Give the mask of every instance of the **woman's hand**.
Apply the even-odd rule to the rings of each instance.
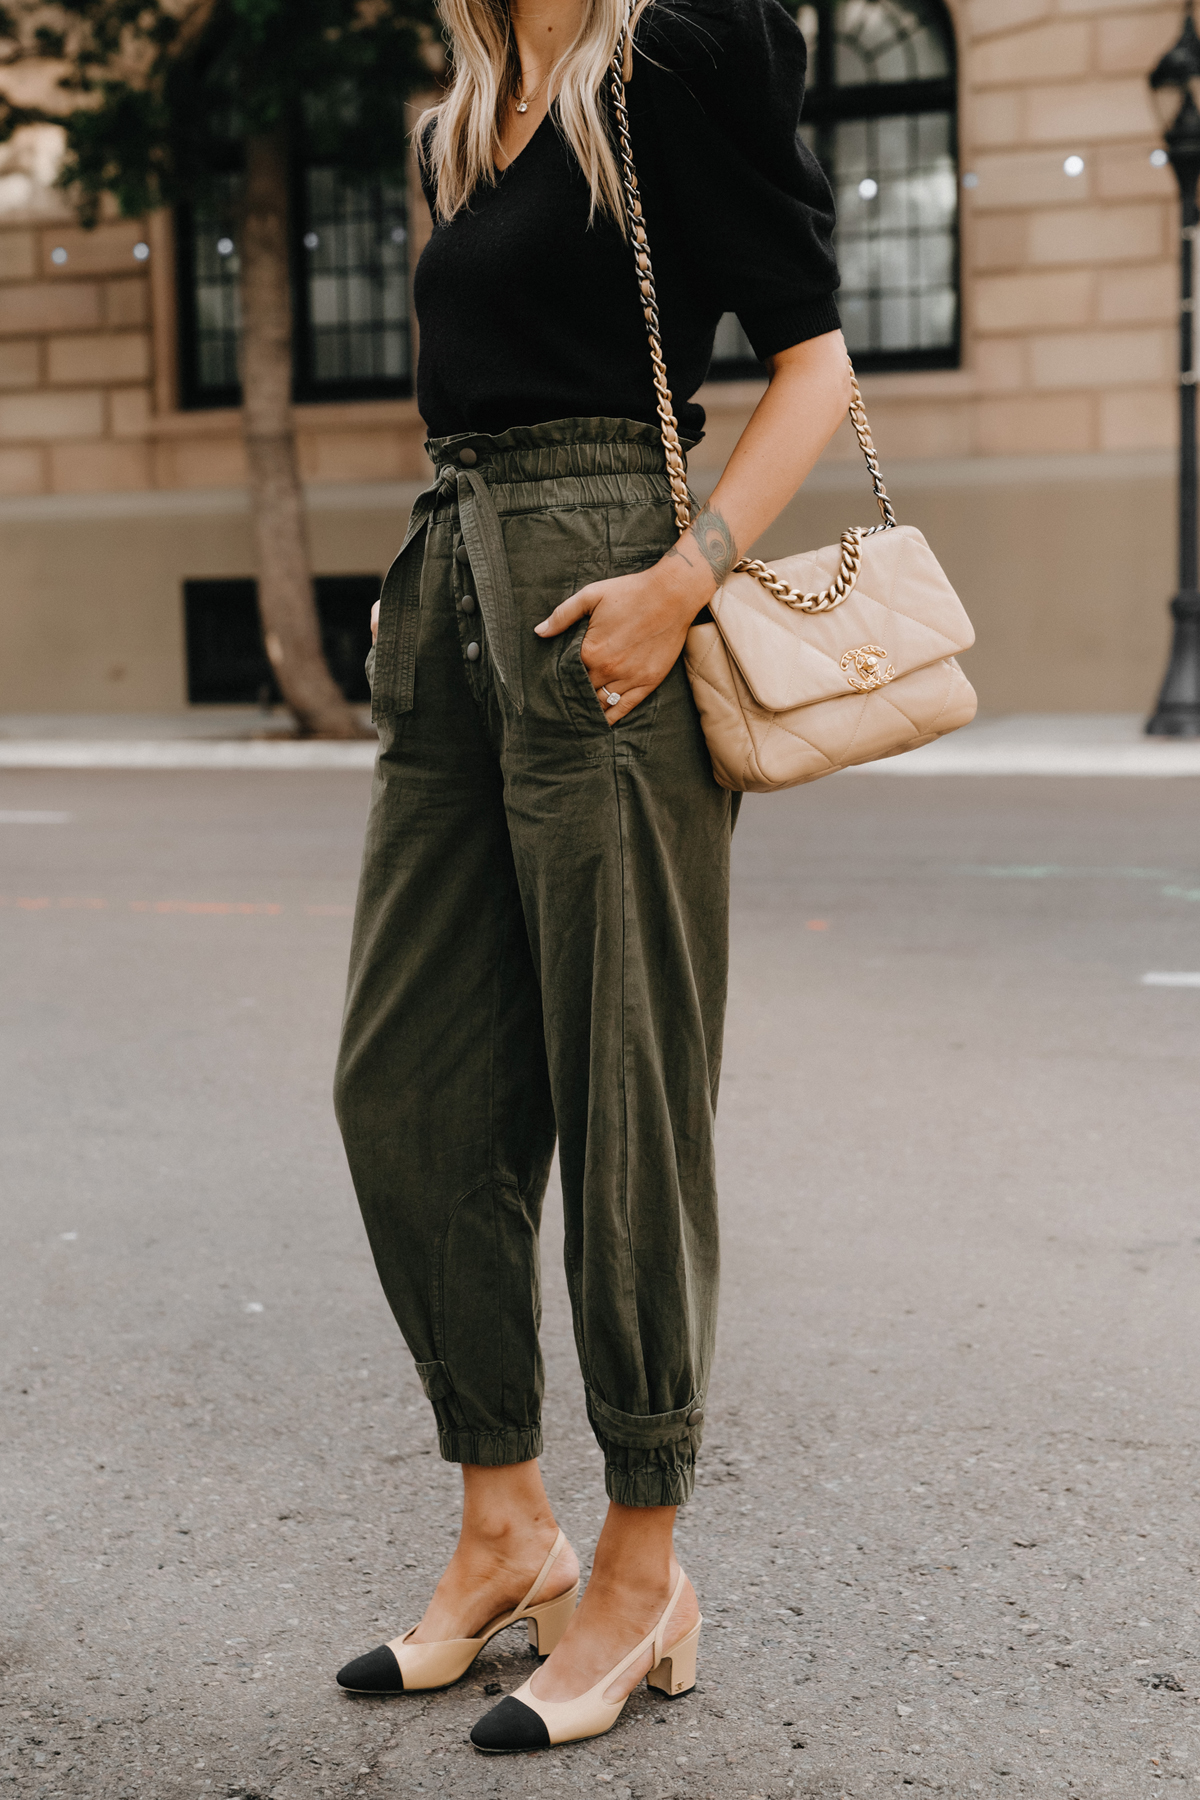
[[[725,521],[706,506],[686,535],[650,570],[592,583],[560,604],[534,631],[544,637],[559,635],[585,616],[590,616],[580,655],[610,727],[618,723],[665,680],[683,650],[688,628],[732,568],[738,554]]]
[[[373,646],[377,641],[380,607],[380,602],[378,599],[372,606],[370,617],[372,642]]]
[[[779,514],[807,476],[844,416],[851,397],[851,371],[841,332],[832,332],[782,351],[768,359],[770,382],[709,501],[677,544],[650,571],[591,584],[559,605],[535,630],[544,637],[557,635],[590,614],[581,656],[611,725],[620,721],[664,680],[684,647],[688,626],[736,565],[742,553]],[[610,706],[605,694],[620,696]]]
[[[659,564],[647,571],[591,583],[559,605],[535,631],[544,638],[559,635],[587,616],[589,621],[579,654],[608,724],[613,727],[664,681],[680,655],[692,617],[700,605],[691,606]]]

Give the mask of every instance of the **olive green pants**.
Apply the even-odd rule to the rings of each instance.
[[[678,1504],[690,1496],[713,1348],[719,1257],[713,1133],[725,1001],[731,797],[715,783],[682,664],[616,728],[609,728],[580,656],[585,623],[555,639],[539,640],[532,627],[586,582],[650,567],[674,539],[658,434],[642,424],[605,419],[568,421],[431,444],[439,479],[417,503],[404,545],[384,584],[371,684],[381,741],[369,817],[336,1088],[337,1115],[380,1278],[435,1413],[444,1458],[484,1466],[522,1462],[541,1453],[539,1218],[557,1136],[564,1202],[566,1270],[590,1422],[605,1455],[608,1495],[628,1505]]]

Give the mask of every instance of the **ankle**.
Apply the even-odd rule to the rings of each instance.
[[[509,1560],[527,1555],[531,1546],[545,1545],[547,1550],[557,1534],[557,1524],[548,1506],[532,1512],[504,1512],[488,1509],[472,1509],[464,1514],[459,1542],[461,1547],[479,1551],[502,1560]]]
[[[661,1599],[665,1602],[678,1579],[679,1568],[672,1552],[663,1557],[646,1557],[618,1563],[595,1562],[588,1583],[588,1591],[604,1602],[619,1605],[632,1595],[642,1599]]]

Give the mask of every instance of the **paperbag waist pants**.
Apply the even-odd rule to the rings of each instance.
[[[650,567],[674,541],[668,487],[657,432],[642,424],[605,419],[567,421],[433,443],[438,482],[417,502],[404,545],[384,584],[371,684],[380,740],[366,839],[335,1098],[350,1167],[381,1280],[435,1414],[443,1457],[486,1466],[525,1461],[541,1453],[539,1218],[557,1136],[564,1203],[566,1270],[590,1422],[605,1455],[607,1493],[627,1505],[677,1504],[690,1496],[712,1354],[719,1265],[713,1134],[725,1002],[731,796],[715,783],[682,663],[621,725],[609,728],[580,656],[586,621],[558,638],[539,640],[532,627],[585,583]]]

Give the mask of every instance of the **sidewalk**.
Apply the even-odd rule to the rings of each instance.
[[[297,740],[289,736],[290,718],[280,709],[198,707],[171,714],[0,715],[0,768],[257,770],[370,769],[376,744]],[[854,771],[871,775],[896,776],[941,775],[1139,777],[1200,776],[1200,740],[1146,739],[1142,715],[1034,714],[985,719],[922,750]]]
[[[1140,777],[1200,776],[1200,740],[1147,738],[1144,733],[1145,718],[1139,714],[1032,714],[983,719],[921,750],[863,768],[863,772],[882,775],[940,775]]]
[[[374,737],[356,743],[294,739],[292,718],[282,707],[266,712],[255,706],[225,707],[203,706],[172,713],[60,715],[44,714],[0,714],[0,768],[49,769],[270,770],[371,769],[377,748]],[[360,715],[367,724],[368,710],[361,708]]]

